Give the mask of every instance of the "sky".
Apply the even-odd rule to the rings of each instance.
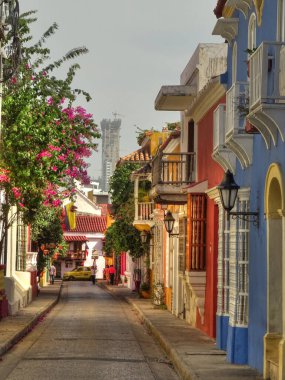
[[[154,111],[154,101],[162,85],[178,85],[181,73],[199,43],[223,42],[221,38],[211,35],[217,18],[212,14],[218,0],[80,0],[20,0],[20,13],[36,9],[38,20],[31,29],[36,40],[55,21],[59,26],[58,32],[48,40],[52,60],[59,58],[65,53],[75,47],[86,46],[90,53],[75,60],[82,66],[74,82],[74,88],[80,88],[90,93],[93,101],[86,103],[84,99],[79,99],[78,103],[86,108],[94,117],[95,122],[99,125],[102,119],[112,119],[116,116],[122,120],[120,139],[120,157],[124,156],[139,148],[136,141],[137,128],[161,130],[165,123],[179,121],[180,112]],[[98,178],[101,173],[101,141],[99,140],[98,152],[94,152],[89,160],[90,164],[88,171],[91,178]]]

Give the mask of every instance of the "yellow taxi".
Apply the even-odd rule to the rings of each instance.
[[[89,267],[84,266],[80,266],[76,268],[75,268],[70,271],[64,273],[63,278],[63,280],[90,280],[92,279],[91,274],[91,268]]]

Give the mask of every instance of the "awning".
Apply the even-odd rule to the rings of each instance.
[[[84,242],[88,241],[87,240],[86,236],[81,236],[77,235],[79,236],[64,236],[64,240],[68,242],[80,241]]]

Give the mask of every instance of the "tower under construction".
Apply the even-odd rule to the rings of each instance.
[[[121,119],[116,118],[113,120],[107,119],[103,119],[100,124],[101,125],[102,143],[102,191],[109,191],[109,181],[115,169],[117,163],[119,159],[120,141],[120,135]]]

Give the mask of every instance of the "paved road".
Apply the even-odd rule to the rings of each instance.
[[[38,326],[8,353],[0,364],[0,379],[16,380],[51,379],[55,380],[88,379],[104,380],[121,379],[135,379],[150,380],[154,379],[177,380],[178,378],[167,359],[163,353],[142,325],[130,305],[113,297],[110,293],[88,282],[69,282],[64,284],[61,301]]]

